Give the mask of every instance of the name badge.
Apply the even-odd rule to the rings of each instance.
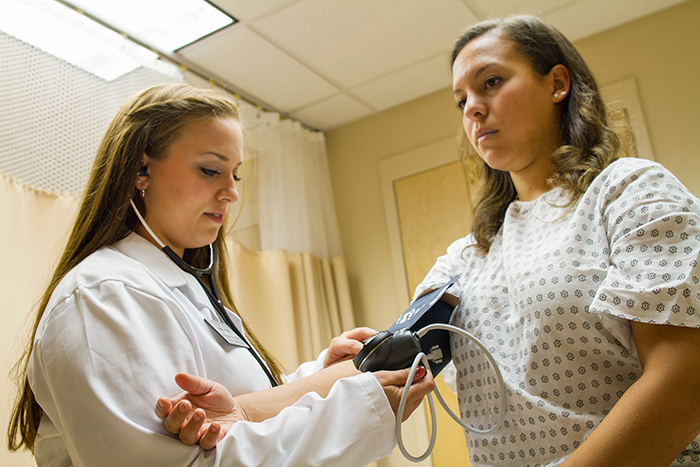
[[[225,324],[205,318],[204,317],[204,321],[220,336],[225,340],[228,344],[233,345],[238,347],[249,348],[248,344],[235,333],[232,329],[228,328]]]

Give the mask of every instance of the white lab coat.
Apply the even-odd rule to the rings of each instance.
[[[134,232],[125,239],[94,253],[66,275],[54,292],[38,328],[28,370],[29,383],[44,412],[34,453],[39,466],[120,466],[153,465],[188,466],[298,466],[305,465],[360,466],[389,454],[394,447],[394,415],[378,381],[369,373],[337,381],[326,400],[311,392],[275,417],[262,423],[237,422],[213,451],[185,445],[165,430],[163,423],[154,413],[155,400],[162,395],[174,396],[180,392],[173,379],[177,372],[188,372],[220,382],[236,395],[269,388],[269,380],[247,349],[228,344],[204,322],[204,318],[220,321],[196,279],[179,269],[164,253]],[[289,379],[301,377],[323,367],[322,359],[302,365]],[[240,318],[229,311],[230,317],[240,329]]]

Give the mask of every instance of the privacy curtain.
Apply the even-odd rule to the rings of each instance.
[[[235,224],[229,236],[232,288],[238,309],[261,341],[280,362],[285,371],[291,371],[301,362],[315,358],[334,336],[354,327],[354,323],[344,259],[339,253],[339,243],[322,136],[298,126],[292,131],[288,126],[292,121],[284,121],[257,134],[275,142],[274,154],[265,146],[251,149],[252,156],[245,161],[262,169],[245,172],[245,199],[240,216],[241,224]],[[3,322],[1,352],[7,366],[16,356],[21,336],[27,334],[19,327],[30,328],[30,313],[46,282],[71,226],[80,197],[74,193],[56,193],[36,189],[6,174],[2,174],[0,249],[3,267],[0,288],[5,298],[0,312]],[[255,232],[254,240],[246,239],[246,233]],[[292,165],[279,171],[276,164]],[[320,187],[327,191],[314,193]],[[285,180],[293,181],[285,188]],[[238,234],[244,241],[236,240]]]

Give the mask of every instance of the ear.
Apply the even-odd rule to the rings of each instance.
[[[141,168],[150,166],[151,159],[144,153],[142,157],[142,162],[138,173],[137,174],[137,178],[135,187],[139,191],[147,187],[147,183],[148,177],[148,173],[142,174]]]
[[[567,97],[570,91],[570,86],[571,86],[569,70],[563,64],[558,64],[553,67],[548,74],[552,84],[552,96],[554,103],[559,103]]]

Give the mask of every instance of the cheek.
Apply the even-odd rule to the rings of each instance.
[[[463,114],[462,119],[462,125],[468,139],[473,143],[472,139],[473,135],[473,131],[472,131],[474,124],[473,120],[467,118],[465,114]]]

